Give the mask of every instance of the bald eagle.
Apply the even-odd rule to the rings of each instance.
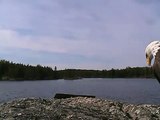
[[[152,66],[152,67],[154,74],[160,84],[160,41],[154,41],[152,42],[146,47],[145,51],[146,55],[146,59],[147,65],[151,66],[151,62],[154,57],[154,62]]]

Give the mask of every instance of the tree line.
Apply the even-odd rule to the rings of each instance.
[[[47,66],[47,67],[39,65],[35,66],[27,65],[16,63],[11,62],[4,60],[0,60],[0,79],[3,80],[36,80],[53,79],[57,79],[56,75],[56,71],[55,71],[50,67]]]
[[[19,63],[15,63],[8,61],[4,60],[0,60],[0,80],[44,80],[63,79],[70,79],[89,78],[150,78],[154,77],[152,70],[148,67],[132,67],[134,68],[128,67],[124,69],[120,69],[102,70],[91,70],[73,69],[57,70],[57,69],[56,65],[54,69],[50,67],[46,66],[39,65],[35,66],[21,64]]]
[[[59,71],[60,74],[62,78],[66,79],[70,79],[70,78],[74,79],[81,78],[154,78],[154,75],[151,69],[152,68],[146,67],[136,67],[130,68],[132,67],[128,67],[124,69],[119,69],[103,70],[84,70],[78,69],[80,70],[76,69],[68,69]]]

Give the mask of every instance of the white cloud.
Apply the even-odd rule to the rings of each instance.
[[[39,51],[46,51],[51,52],[66,53],[77,54],[86,55],[90,55],[99,54],[99,50],[103,49],[105,47],[100,48],[102,43],[94,42],[92,42],[92,43],[86,40],[77,41],[67,40],[63,38],[57,38],[41,36],[36,37],[34,36],[27,36],[21,35],[17,32],[16,31],[0,29],[0,46],[3,47],[19,48],[26,49],[34,50]],[[98,47],[99,45],[99,49]]]

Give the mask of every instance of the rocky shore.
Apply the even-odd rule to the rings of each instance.
[[[140,105],[136,105],[124,103],[113,101],[94,98],[80,97],[74,97],[76,98],[58,99],[41,99],[27,98],[16,100],[9,102],[0,104],[0,120],[160,120],[160,105],[145,105],[147,104]]]

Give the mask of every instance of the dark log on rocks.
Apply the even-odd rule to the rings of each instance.
[[[160,120],[160,105],[137,105],[129,104],[118,102],[93,98],[79,97],[74,97],[76,98],[58,99],[39,99],[29,98],[17,100],[1,104],[0,107],[0,120]]]
[[[56,99],[62,99],[74,97],[84,97],[95,98],[95,96],[87,95],[81,95],[69,94],[59,93],[55,93],[57,94],[53,97]]]

